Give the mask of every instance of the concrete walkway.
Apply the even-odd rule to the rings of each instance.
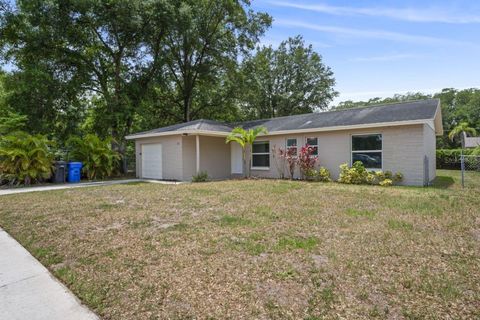
[[[142,179],[126,179],[124,180],[113,180],[107,181],[89,182],[85,182],[73,184],[66,184],[52,185],[32,187],[15,188],[7,189],[0,189],[0,196],[3,195],[32,192],[45,191],[57,190],[77,188],[85,187],[100,186],[105,186],[119,184],[123,184],[137,182],[145,182],[163,184],[179,184],[183,182],[165,181],[154,180]]]
[[[25,249],[16,241],[0,228],[0,319],[23,320],[56,320],[73,319],[77,320],[98,319],[100,318],[84,306],[80,302],[66,287],[52,276],[46,268],[42,265]]]

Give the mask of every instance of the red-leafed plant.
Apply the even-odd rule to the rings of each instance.
[[[285,153],[285,149],[281,148],[280,146],[278,149],[276,145],[274,145],[272,149],[272,152],[274,161],[278,174],[281,179],[285,179],[285,170],[286,160]]]
[[[297,160],[300,170],[302,180],[303,179],[304,179],[307,173],[314,169],[315,165],[318,160],[318,156],[313,155],[314,149],[308,145],[304,145],[306,146],[301,147]]]
[[[297,159],[296,150],[293,148],[287,148],[284,153],[284,157],[287,163],[288,170],[290,177],[290,179],[293,179],[294,177],[295,168],[297,164]]]

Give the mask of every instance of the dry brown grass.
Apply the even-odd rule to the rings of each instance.
[[[105,319],[224,318],[245,319],[290,318],[294,319],[345,318],[480,318],[480,192],[473,189],[466,192],[456,189],[388,188],[266,180],[246,181],[242,180],[184,185],[135,184],[16,195],[1,197],[0,224],[64,282],[88,305]]]

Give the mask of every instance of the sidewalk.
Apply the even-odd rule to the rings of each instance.
[[[53,277],[47,269],[42,265],[25,249],[16,241],[0,228],[0,318],[16,320],[55,320],[74,319],[78,320],[99,319],[96,315],[84,306],[66,287]]]
[[[0,196],[3,195],[32,192],[44,191],[57,190],[77,188],[85,187],[100,186],[106,186],[110,185],[131,183],[140,182],[145,182],[163,184],[178,184],[183,182],[163,181],[143,179],[126,179],[124,180],[113,180],[107,181],[89,182],[85,182],[73,184],[66,184],[54,185],[31,187],[18,188],[6,189],[0,189]]]

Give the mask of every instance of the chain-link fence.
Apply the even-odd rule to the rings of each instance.
[[[461,171],[461,176],[462,186],[471,188],[472,187],[480,187],[480,155],[461,155],[460,159]]]

